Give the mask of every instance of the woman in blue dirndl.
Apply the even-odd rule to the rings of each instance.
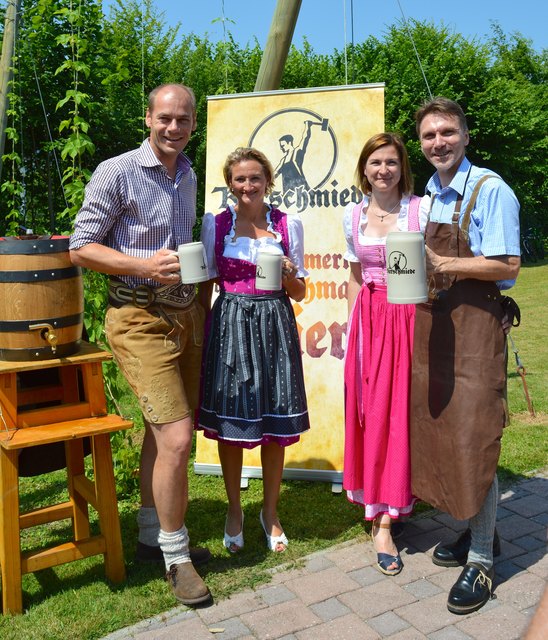
[[[204,354],[202,396],[197,426],[208,437],[218,441],[218,448],[228,500],[228,511],[225,525],[224,546],[233,554],[244,546],[240,485],[244,450],[260,446],[263,482],[263,503],[260,519],[269,549],[278,552],[285,551],[288,542],[278,518],[277,510],[286,447],[296,442],[309,427],[300,345],[295,318],[290,298],[300,302],[305,296],[303,237],[301,220],[273,208],[263,200],[273,189],[273,169],[264,154],[254,148],[238,148],[228,156],[223,169],[226,183],[237,202],[218,215],[206,214],[203,219],[202,240],[206,247],[211,279],[206,287],[202,286],[200,296],[205,307],[209,309],[214,279],[221,289],[211,311],[209,329]],[[255,283],[257,257],[261,248],[282,256],[282,290],[258,290]]]

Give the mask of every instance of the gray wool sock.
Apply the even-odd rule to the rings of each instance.
[[[160,531],[160,525],[157,513],[155,507],[145,507],[141,506],[137,516],[137,523],[139,528],[138,541],[146,545],[156,547],[159,545],[158,538]]]

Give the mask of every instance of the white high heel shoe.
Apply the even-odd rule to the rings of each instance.
[[[272,536],[267,532],[265,524],[263,518],[262,509],[260,515],[260,521],[266,537],[267,546],[269,549],[271,551],[280,553],[285,551],[288,545],[288,540],[283,531],[280,536]],[[278,549],[279,544],[285,545],[283,549]]]
[[[244,514],[242,509],[241,516],[241,531],[235,536],[229,536],[226,531],[226,520],[225,523],[225,527],[223,541],[223,545],[229,552],[233,554],[238,552],[242,550],[244,546],[243,528],[244,518]]]

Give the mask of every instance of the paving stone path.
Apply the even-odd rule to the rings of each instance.
[[[268,585],[240,593],[206,608],[191,610],[183,606],[109,635],[103,640],[234,640],[274,639],[283,640],[371,640],[383,638],[394,640],[520,640],[544,591],[548,577],[548,556],[546,552],[548,521],[548,469],[503,491],[499,503],[497,527],[501,539],[502,553],[496,560],[495,596],[480,611],[464,616],[452,615],[446,608],[447,593],[462,569],[437,567],[431,561],[432,552],[437,543],[453,541],[464,525],[442,513],[411,519],[398,543],[405,569],[396,577],[382,576],[373,566],[376,557],[371,543],[348,543],[308,556],[300,569],[277,569]]]

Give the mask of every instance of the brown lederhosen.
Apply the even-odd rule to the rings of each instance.
[[[502,312],[500,292],[494,282],[436,275],[430,282],[431,298],[427,303],[417,305],[415,327],[411,404],[411,454],[413,494],[458,519],[467,519],[477,514],[493,481],[500,453],[500,442],[506,414],[506,383],[505,336],[501,326]],[[462,196],[457,203],[451,224],[427,222],[426,245],[441,256],[473,257],[467,236],[473,197],[464,217],[461,229],[458,223]]]

